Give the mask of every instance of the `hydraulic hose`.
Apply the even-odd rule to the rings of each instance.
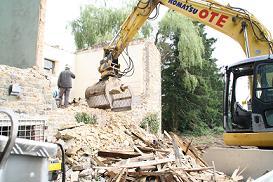
[[[60,148],[61,149],[62,161],[61,165],[62,177],[62,182],[65,182],[66,177],[65,164],[65,153],[63,147],[60,143],[56,143]]]

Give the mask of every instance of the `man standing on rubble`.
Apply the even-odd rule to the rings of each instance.
[[[70,71],[70,69],[69,65],[66,64],[65,66],[65,70],[60,73],[58,80],[58,87],[60,90],[59,96],[60,98],[60,106],[61,106],[63,98],[64,95],[64,106],[65,108],[69,106],[68,105],[70,91],[72,87],[72,78],[75,79],[75,75]]]

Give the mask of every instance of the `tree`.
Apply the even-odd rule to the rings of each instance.
[[[216,40],[215,38],[207,38],[207,34],[205,33],[204,28],[205,25],[197,22],[194,22],[196,26],[198,26],[199,33],[202,38],[202,39],[205,49],[203,57],[204,59],[202,71],[202,77],[204,81],[207,86],[207,91],[205,96],[207,97],[207,103],[202,109],[202,119],[208,126],[211,129],[217,126],[221,126],[222,125],[220,121],[222,120],[222,108],[223,86],[223,81],[222,76],[220,72],[220,69],[218,68],[216,63],[217,59],[213,58],[212,57],[212,53],[214,49],[212,47]]]
[[[81,10],[80,17],[72,21],[70,24],[76,45],[77,49],[82,49],[87,48],[95,44],[111,40],[118,31],[122,23],[131,11],[131,6],[129,5],[134,3],[127,3],[126,8],[122,8],[116,9],[118,8],[102,7],[97,7],[90,5],[85,7]],[[138,37],[148,37],[153,29],[149,23],[146,23],[143,27]],[[103,1],[106,3],[107,1]]]
[[[222,83],[219,76],[217,67],[215,63],[216,60],[211,58],[211,54],[213,50],[212,46],[216,39],[207,39],[203,25],[192,21],[185,17],[174,12],[169,11],[161,21],[159,25],[159,29],[157,39],[157,46],[161,52],[162,58],[162,98],[163,128],[170,130],[174,130],[187,131],[185,130],[195,131],[202,133],[205,128],[212,128],[219,123],[218,117],[221,111],[219,113],[219,104],[221,101],[218,97],[218,91],[222,87],[216,88]]]

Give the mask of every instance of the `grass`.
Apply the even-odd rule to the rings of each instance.
[[[79,112],[75,114],[75,118],[78,123],[92,124],[96,124],[97,123],[97,119],[95,115],[90,115],[84,112]]]

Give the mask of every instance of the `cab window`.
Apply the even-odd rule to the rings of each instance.
[[[264,65],[260,65],[257,70],[256,83],[256,93],[255,93],[257,98],[264,102],[272,102],[273,100],[273,64],[262,64]]]

